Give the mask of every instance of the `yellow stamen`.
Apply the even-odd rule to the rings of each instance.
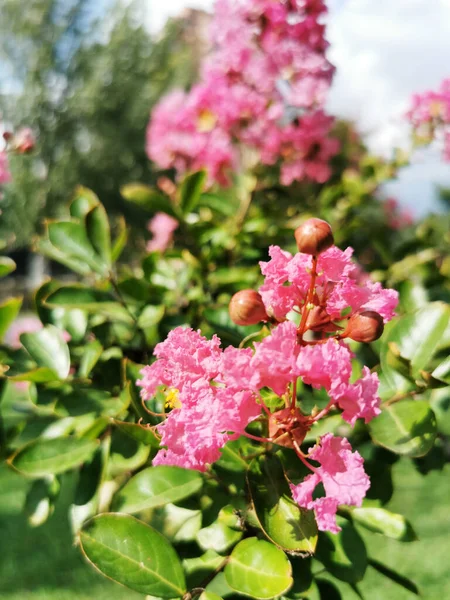
[[[165,403],[165,407],[170,409],[181,408],[181,402],[179,398],[179,393],[178,389],[174,388],[170,388],[166,396]]]

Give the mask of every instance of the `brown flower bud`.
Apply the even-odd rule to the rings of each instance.
[[[268,321],[269,319],[267,314],[260,294],[254,290],[250,289],[242,290],[232,296],[229,306],[229,313],[233,322],[238,325],[253,325],[263,321]]]
[[[384,327],[383,319],[380,314],[374,311],[365,311],[353,315],[349,320],[345,330],[340,337],[343,338],[347,337],[353,339],[354,341],[367,343],[372,342],[381,337]]]
[[[316,218],[311,218],[298,227],[295,231],[295,237],[299,251],[303,253],[317,256],[329,248],[335,243],[330,225],[326,221]]]
[[[312,424],[312,422],[308,417],[304,417],[297,408],[293,409],[289,408],[285,408],[272,414],[269,419],[269,436],[272,441],[278,445],[290,448],[294,448],[293,440],[299,445],[302,444],[306,435]]]

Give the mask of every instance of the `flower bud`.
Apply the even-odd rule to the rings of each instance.
[[[353,315],[350,319],[344,332],[340,337],[344,338],[347,337],[353,339],[354,341],[367,343],[372,342],[381,337],[384,327],[383,319],[380,314],[374,311],[365,311]]]
[[[317,256],[329,248],[335,243],[330,225],[326,221],[316,218],[311,218],[298,227],[295,231],[295,237],[299,251],[303,253]]]
[[[266,312],[264,304],[259,293],[251,289],[247,289],[245,290],[241,290],[232,296],[229,306],[229,313],[233,322],[238,325],[253,325],[263,321],[268,321],[269,318]]]

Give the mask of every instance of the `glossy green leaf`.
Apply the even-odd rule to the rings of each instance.
[[[127,243],[129,230],[128,230],[125,219],[121,216],[117,221],[116,236],[111,249],[111,259],[113,263],[116,262],[122,253]]]
[[[200,595],[199,600],[222,600],[222,598],[213,592],[205,591]]]
[[[103,350],[102,346],[98,340],[94,340],[87,343],[84,347],[83,354],[81,358],[78,372],[78,376],[82,378],[87,378],[97,363],[102,354]]]
[[[31,333],[24,333],[19,337],[23,345],[36,362],[38,366],[53,370],[60,379],[64,379],[68,376],[70,368],[70,355],[68,346],[63,337],[62,331],[52,325],[48,325],[42,329]]]
[[[382,534],[387,537],[405,542],[415,541],[417,537],[410,523],[403,515],[391,512],[383,508],[371,507],[364,507],[360,508],[355,508],[350,511],[351,516],[353,521],[372,531]]]
[[[135,183],[131,183],[121,187],[120,191],[122,196],[126,199],[153,213],[160,211],[164,212],[172,216],[176,216],[175,210],[167,196],[150,187],[143,184]]]
[[[133,423],[117,420],[113,420],[114,425],[121,431],[130,437],[138,441],[157,449],[160,447],[160,438],[150,426],[145,426],[137,423]]]
[[[269,539],[285,551],[303,552],[311,554],[315,552],[318,536],[318,531],[313,511],[300,508],[292,499],[289,486],[284,475],[282,466],[278,458],[274,456],[265,456],[254,460],[247,475],[247,479],[251,497],[257,517],[262,529]]]
[[[209,550],[199,557],[193,558],[185,558],[182,563],[183,567],[191,586],[195,587],[201,584],[206,577],[209,576],[217,570],[223,565],[227,559],[216,552],[212,550]]]
[[[202,522],[202,513],[200,509],[192,509],[183,507],[168,503],[163,506],[153,509],[151,515],[151,520],[149,524],[159,531],[172,543],[189,542],[194,542],[197,534],[201,528]]]
[[[55,409],[56,414],[65,417],[76,417],[94,413],[97,416],[114,417],[121,413],[128,407],[129,401],[129,397],[125,391],[115,398],[111,393],[105,390],[81,386],[79,387],[74,387],[59,397]]]
[[[291,587],[293,582],[291,565],[283,551],[266,541],[251,537],[240,542],[234,549],[225,568],[225,577],[228,585],[238,593],[260,599],[270,599],[282,595]]]
[[[164,305],[159,305],[155,306],[151,305],[147,305],[144,309],[139,317],[138,322],[139,327],[143,329],[156,325],[160,322],[164,315],[165,309]]]
[[[206,172],[201,171],[186,176],[180,186],[180,203],[183,214],[186,215],[193,211],[196,207],[199,201],[204,185],[206,177]]]
[[[16,269],[16,264],[13,260],[8,257],[4,256],[0,256],[0,278],[2,278],[6,276],[12,272]]]
[[[98,204],[86,214],[85,221],[87,234],[90,242],[97,253],[109,268],[111,265],[111,237],[108,217],[105,209],[102,204]]]
[[[22,304],[22,297],[13,297],[15,298],[10,298],[4,301],[0,304],[0,341],[2,340],[6,332],[12,323],[18,315]]]
[[[332,534],[326,531],[320,535],[317,551],[317,558],[321,561],[331,574],[339,579],[348,583],[357,583],[363,579],[367,566],[367,553],[365,545],[361,537],[351,523],[340,517],[337,517],[338,525],[343,529],[337,534]]]
[[[89,275],[92,271],[90,265],[83,260],[73,257],[66,254],[51,243],[49,239],[44,238],[40,238],[35,243],[33,247],[34,251],[38,252],[43,255],[51,259],[64,265],[71,270],[82,275]]]
[[[48,224],[48,233],[49,239],[53,246],[63,254],[70,258],[73,258],[79,261],[84,261],[91,269],[100,274],[106,274],[107,266],[101,258],[96,252],[88,238],[85,228],[79,223],[67,221],[59,221],[57,222],[52,222]]]
[[[186,590],[184,575],[180,561],[174,549],[164,537],[151,527],[129,515],[115,514],[103,514],[95,517],[86,524],[80,532],[79,537],[82,550],[87,558],[101,573],[117,582],[143,594],[148,594],[162,598],[174,598],[183,596]]]
[[[411,365],[411,372],[413,377],[418,377],[421,370],[425,370],[441,341],[443,332],[449,324],[450,318],[450,306],[440,302],[431,303],[411,314],[400,318],[391,324],[383,339],[381,350],[381,361],[382,371],[395,394],[407,391],[411,386],[405,377],[396,372],[394,368],[388,363],[390,344],[394,343],[398,348],[401,357],[408,360]]]
[[[90,313],[98,313],[114,320],[119,320],[125,322],[133,322],[133,320],[128,312],[115,298],[112,294],[94,288],[90,288],[79,285],[71,285],[62,287],[50,294],[46,299],[45,304],[50,307],[78,308]]]
[[[405,576],[401,575],[392,569],[381,563],[373,559],[369,559],[369,565],[381,574],[399,585],[405,589],[411,592],[416,595],[421,596],[420,591],[416,584],[411,580]]]
[[[7,375],[10,380],[15,381],[28,381],[36,383],[44,383],[53,381],[57,381],[59,378],[57,374],[54,370],[47,367],[39,367],[23,373],[11,375]]]
[[[142,510],[178,501],[187,497],[199,491],[203,483],[201,475],[196,471],[173,466],[156,466],[145,469],[130,479],[115,497],[114,509],[120,511],[130,513],[135,513]]]
[[[18,471],[25,475],[38,478],[46,476],[59,474],[78,466],[90,458],[97,447],[98,442],[86,439],[73,437],[63,437],[52,439],[39,439],[22,448],[9,459],[10,464]]]
[[[381,414],[368,424],[371,437],[375,443],[388,449],[397,454],[413,457],[419,457],[425,455],[432,447],[437,434],[436,418],[428,402],[421,400],[406,400],[383,406]]]

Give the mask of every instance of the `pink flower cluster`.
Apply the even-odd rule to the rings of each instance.
[[[429,91],[419,94],[412,95],[412,105],[407,115],[415,130],[417,140],[426,143],[431,142],[437,132],[443,137],[444,149],[444,159],[450,162],[450,77],[442,81],[437,91]]]
[[[348,247],[345,251],[333,246],[318,256],[317,268],[318,272],[315,282],[315,304],[320,305],[330,319],[339,319],[344,310],[351,310],[351,314],[364,310],[372,310],[378,312],[386,322],[393,318],[398,299],[397,291],[389,289],[383,289],[380,283],[373,282],[362,275],[361,270],[352,260],[353,249]],[[266,281],[259,290],[268,314],[281,321],[294,309],[300,309],[304,306],[311,279],[312,257],[306,254],[298,253],[294,256],[276,246],[269,247],[270,261],[259,263]]]
[[[138,382],[143,400],[150,400],[159,391],[163,390],[171,410],[157,427],[164,448],[159,451],[153,462],[203,470],[220,458],[220,450],[226,442],[241,435],[255,438],[245,430],[248,424],[258,417],[268,418],[270,437],[259,440],[291,447],[312,472],[301,484],[291,486],[293,496],[300,506],[314,510],[319,529],[339,532],[335,517],[339,503],[360,506],[369,484],[361,456],[352,450],[347,440],[326,433],[306,456],[299,447],[308,430],[333,409],[340,409],[342,418],[353,426],[358,418],[368,422],[380,413],[377,375],[364,366],[361,379],[351,382],[353,353],[338,335],[326,337],[326,333],[342,330],[333,320],[339,320],[344,309],[348,318],[377,311],[387,321],[393,317],[398,294],[366,279],[360,286],[361,272],[351,259],[352,249],[342,251],[333,246],[316,257],[298,253],[293,257],[276,246],[270,248],[271,261],[261,264],[265,280],[260,292],[268,314],[272,316],[271,333],[249,348],[220,348],[220,341],[215,335],[210,341],[192,329],[177,327],[155,350],[156,361],[142,370],[142,378]],[[295,390],[298,379],[314,388],[327,390],[330,401],[318,414],[304,415]],[[320,309],[322,334],[316,341],[306,341],[302,335],[309,328],[316,331],[307,317]],[[284,409],[272,413],[265,404],[260,391],[269,388],[285,402]],[[313,491],[320,482],[324,485],[325,497],[313,500]],[[302,316],[300,326],[288,318],[296,311]],[[310,459],[321,464],[315,468]]]
[[[210,183],[228,184],[230,171],[239,163],[239,145],[243,144],[257,151],[262,163],[270,165],[280,162],[282,184],[307,177],[323,183],[330,177],[329,159],[338,151],[338,141],[328,136],[334,120],[321,110],[331,81],[334,69],[325,57],[326,43],[320,17],[326,10],[325,3],[317,0],[217,0],[210,32],[215,50],[204,62],[201,81],[187,93],[176,91],[165,97],[153,112],[147,131],[147,154],[162,168],[174,168],[180,172],[206,169]]]
[[[177,220],[163,212],[159,212],[149,221],[147,228],[153,237],[147,244],[147,251],[152,252],[156,251],[163,252],[169,247],[173,239],[173,232],[177,229],[179,224]]]

